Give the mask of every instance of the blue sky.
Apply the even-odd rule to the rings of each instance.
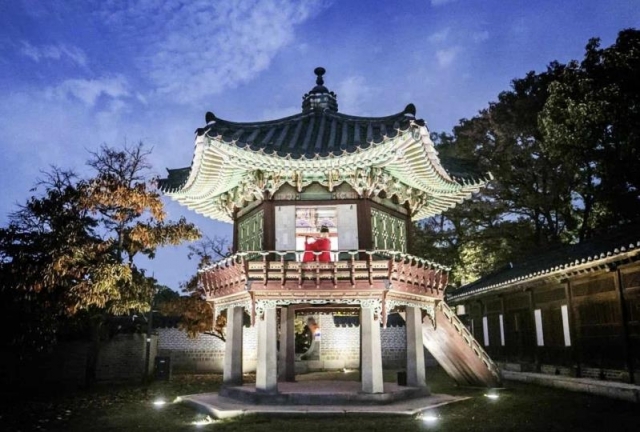
[[[381,116],[400,112],[409,102],[416,104],[419,117],[425,119],[431,131],[450,131],[460,118],[471,117],[510,85],[510,81],[531,70],[542,71],[551,60],[581,59],[588,38],[600,37],[604,46],[612,44],[619,29],[640,26],[640,0],[498,1],[494,0],[312,1],[207,1],[145,0],[130,2],[110,0],[18,0],[0,2],[0,182],[2,186],[0,222],[3,226],[16,203],[24,201],[41,170],[53,165],[82,171],[89,152],[104,143],[116,146],[141,140],[153,148],[152,161],[155,173],[164,177],[165,169],[190,165],[194,140],[193,131],[204,124],[204,112],[211,110],[220,118],[238,121],[271,120],[300,112],[301,96],[314,86],[313,68],[326,67],[325,85],[337,93],[340,111],[347,114]],[[162,283],[176,288],[194,272],[196,263],[187,260],[185,247],[162,249],[155,260],[144,265]],[[174,219],[184,215],[209,235],[231,236],[231,226],[205,219],[167,200],[168,215]]]

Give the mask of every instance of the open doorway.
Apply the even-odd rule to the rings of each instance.
[[[295,215],[295,232],[296,250],[304,250],[305,246],[306,236],[312,234],[314,235],[319,233],[322,226],[326,226],[329,230],[329,237],[331,244],[331,250],[335,250],[339,249],[338,238],[337,215],[337,211],[335,206],[296,206]]]

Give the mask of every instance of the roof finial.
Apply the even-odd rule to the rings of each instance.
[[[316,86],[306,94],[303,97],[303,105],[302,103],[303,112],[308,112],[313,110],[317,110],[320,112],[323,110],[327,110],[335,112],[338,112],[338,107],[335,93],[327,89],[324,85],[324,81],[323,76],[326,71],[324,67],[316,67],[313,72],[317,75]]]
[[[326,70],[322,67],[318,67],[314,69],[314,73],[317,75],[316,84],[320,86],[324,84],[323,76],[326,72]]]

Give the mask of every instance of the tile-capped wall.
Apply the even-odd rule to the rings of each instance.
[[[185,332],[174,328],[158,329],[158,355],[171,357],[173,371],[196,372],[222,372],[225,344],[220,339],[202,334],[195,338],[188,338]],[[319,349],[320,357],[299,370],[337,369],[359,367],[360,342],[360,327],[356,325],[339,326],[335,325],[333,316],[328,314],[315,315],[320,328],[320,340]],[[406,362],[406,335],[404,326],[381,328],[382,359],[384,368],[403,368]],[[254,371],[257,357],[257,349],[256,328],[245,326],[243,338],[243,364],[245,372]]]

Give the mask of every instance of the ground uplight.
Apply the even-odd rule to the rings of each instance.
[[[167,402],[166,400],[162,398],[159,398],[153,401],[153,405],[157,407],[161,407],[167,404]]]
[[[434,424],[438,422],[439,418],[436,414],[428,412],[419,415],[418,418],[420,420],[424,423],[427,424]]]
[[[199,427],[202,426],[215,423],[216,421],[214,419],[207,415],[207,416],[201,419],[193,421],[192,424]]]

